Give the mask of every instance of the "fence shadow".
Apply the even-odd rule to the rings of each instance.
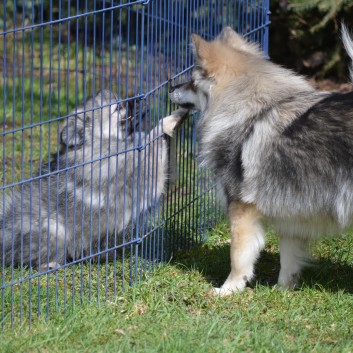
[[[223,244],[223,245],[210,248],[201,245],[192,250],[191,253],[186,254],[178,253],[173,262],[176,264],[180,264],[188,268],[194,268],[204,275],[207,280],[215,287],[221,286],[229,274],[230,268],[230,260],[229,256],[230,248],[229,244]],[[342,291],[353,294],[353,265],[342,263],[337,263],[327,259],[316,259],[314,258],[310,265],[303,271],[299,288],[302,287],[316,288],[333,292]],[[274,286],[277,282],[278,275],[280,270],[280,264],[279,253],[274,253],[264,249],[261,254],[259,259],[255,267],[255,279],[249,286],[253,287],[257,284],[268,286]]]

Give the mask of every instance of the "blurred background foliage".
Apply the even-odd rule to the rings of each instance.
[[[353,0],[270,0],[271,15],[270,38],[270,56],[274,61],[299,72],[319,79],[328,78],[343,82],[348,80],[348,71],[347,67],[348,59],[343,49],[340,37],[340,24],[343,20],[353,32]],[[65,42],[70,35],[74,41],[78,31],[85,31],[88,35],[87,45],[92,45],[89,39],[96,38],[95,45],[99,47],[103,38],[114,40],[113,47],[121,47],[121,39],[127,36],[129,30],[130,45],[134,44],[139,35],[138,30],[138,16],[137,7],[133,6],[129,12],[119,10],[113,15],[103,10],[115,5],[119,2],[112,0],[100,0],[96,1],[80,0],[43,1],[39,0],[23,0],[16,2],[16,6],[10,1],[5,2],[5,7],[0,7],[0,28],[4,30],[4,14],[9,23],[16,22],[18,26],[29,25],[40,22],[46,22],[93,11],[103,11],[98,15],[81,17],[76,21],[69,22],[66,26],[68,30],[65,36],[64,28],[60,29],[63,34],[60,41]],[[114,31],[120,31],[112,36],[108,31],[104,32],[104,27],[108,29],[111,22],[116,24]],[[118,4],[126,4],[128,0],[123,0]],[[79,37],[83,36],[83,33],[78,33]],[[105,26],[100,26],[104,20]],[[17,11],[17,17],[13,12]]]
[[[274,61],[299,72],[317,78],[315,79],[329,78],[340,82],[344,82],[348,80],[348,58],[343,48],[340,32],[340,25],[343,20],[353,33],[353,0],[270,0],[271,15],[270,38],[270,47],[269,45],[270,56]]]

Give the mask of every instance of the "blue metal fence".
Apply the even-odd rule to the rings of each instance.
[[[3,1],[0,11],[0,68],[2,121],[0,131],[0,316],[2,329],[21,324],[31,324],[35,316],[50,315],[86,301],[103,301],[115,296],[128,285],[150,273],[159,262],[168,259],[177,249],[187,249],[201,240],[205,230],[213,226],[221,214],[217,198],[217,185],[211,172],[197,168],[197,145],[196,113],[179,129],[175,137],[165,142],[158,124],[172,110],[168,98],[168,85],[186,79],[192,69],[193,61],[189,47],[189,36],[193,31],[211,40],[226,24],[261,44],[266,53],[268,46],[268,0],[141,0],[137,1],[115,0],[17,0]]]

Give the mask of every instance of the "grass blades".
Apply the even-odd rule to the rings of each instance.
[[[279,269],[278,241],[273,232],[267,232],[268,243],[260,258],[256,268],[256,281],[242,293],[224,298],[210,295],[211,285],[220,285],[229,272],[229,228],[227,222],[221,222],[209,233],[206,241],[189,252],[178,252],[170,263],[157,267],[153,275],[148,277],[143,276],[137,284],[109,298],[107,302],[98,304],[94,299],[89,304],[83,296],[82,307],[72,307],[63,314],[55,315],[48,321],[43,316],[33,321],[31,328],[24,324],[20,330],[7,329],[1,338],[1,350],[8,352],[28,351],[73,352],[221,352],[353,352],[353,322],[352,318],[353,296],[353,252],[351,248],[352,233],[342,237],[323,241],[313,247],[316,261],[305,271],[300,291],[279,291],[273,288]]]

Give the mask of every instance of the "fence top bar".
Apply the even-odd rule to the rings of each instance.
[[[95,10],[63,18],[55,20],[40,23],[22,27],[12,29],[5,31],[0,32],[0,35],[5,35],[18,32],[37,28],[69,21],[70,20],[77,19],[82,17],[86,17],[90,15],[93,15],[109,11],[126,7],[131,7],[131,6],[140,4],[145,5],[149,3],[144,0],[138,0],[124,4],[117,5],[98,10]]]

